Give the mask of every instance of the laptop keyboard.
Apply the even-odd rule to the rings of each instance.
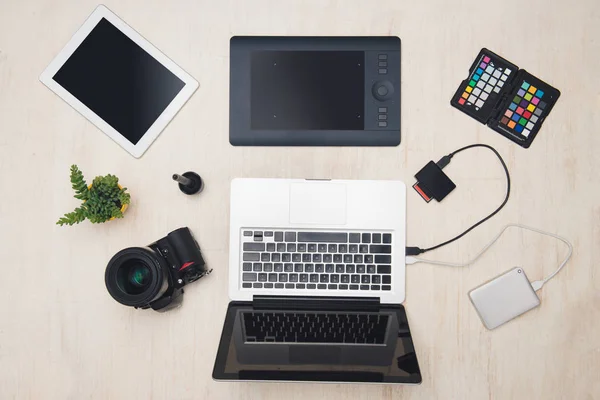
[[[342,290],[357,291],[391,291],[392,244],[393,234],[385,232],[322,232],[278,230],[242,230],[242,288],[266,289]]]
[[[257,342],[261,343],[274,342],[309,343],[333,343],[384,344],[389,316],[380,314],[317,313],[265,312],[244,312],[243,317],[245,332],[245,342]]]

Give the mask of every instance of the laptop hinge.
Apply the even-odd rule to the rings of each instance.
[[[253,307],[258,308],[283,309],[291,309],[296,308],[312,310],[378,310],[380,305],[379,298],[373,297],[332,297],[320,296],[316,297],[310,296],[253,296]]]

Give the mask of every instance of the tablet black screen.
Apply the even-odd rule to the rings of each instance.
[[[107,20],[102,18],[97,25],[53,77],[54,80],[133,144],[137,143],[182,89],[186,84]]]

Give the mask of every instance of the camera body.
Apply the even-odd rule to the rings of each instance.
[[[105,281],[107,289],[113,298],[122,304],[143,309],[151,308],[156,311],[163,312],[182,305],[184,286],[201,278],[211,272],[206,266],[199,247],[190,230],[185,227],[171,232],[166,236],[145,247],[134,247],[123,249],[112,257],[107,266],[105,277]]]

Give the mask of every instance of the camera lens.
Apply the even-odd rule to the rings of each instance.
[[[118,270],[117,273],[117,284],[121,290],[128,294],[136,295],[141,293],[146,290],[151,281],[151,269],[139,260],[132,259],[124,262]]]
[[[149,278],[150,270],[145,266],[140,265],[136,265],[131,271],[130,276],[130,282],[139,287],[145,287],[149,282]]]
[[[168,268],[164,259],[150,248],[136,248],[123,249],[109,261],[106,271],[105,278],[106,287],[113,298],[122,304],[137,307],[147,307],[152,302],[164,294],[169,285]]]

